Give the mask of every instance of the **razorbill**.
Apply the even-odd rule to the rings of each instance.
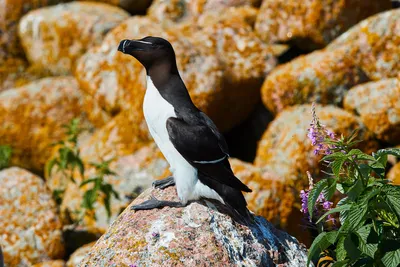
[[[167,206],[174,207],[183,207],[191,200],[202,198],[215,199],[230,207],[245,218],[253,218],[247,208],[247,204],[242,192],[250,192],[252,191],[233,174],[228,158],[228,147],[224,138],[210,118],[202,112],[193,104],[186,87],[178,71],[173,47],[168,41],[162,38],[149,36],[139,40],[122,40],[119,45],[118,50],[135,58],[145,67],[147,75],[147,86],[143,106],[144,115],[151,135],[170,165],[170,169],[173,175],[165,179],[156,182],[155,187],[161,189],[171,185],[176,185],[177,192],[180,202],[162,201],[153,197],[139,205],[131,206],[135,210],[159,208]]]

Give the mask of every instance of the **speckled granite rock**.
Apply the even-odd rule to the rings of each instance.
[[[387,174],[387,179],[391,180],[393,183],[400,186],[400,163],[398,163],[394,165]]]
[[[398,37],[400,34],[400,9],[395,9],[378,14],[367,19],[361,22],[339,37],[326,48],[333,50],[343,46],[351,48],[353,51],[352,55],[366,74],[373,80],[396,77],[400,71],[400,63],[398,55],[400,54],[400,41]]]
[[[154,0],[148,11],[148,15],[154,19],[160,21],[162,24],[167,25],[184,22],[197,20],[195,19],[204,13],[211,12],[217,12],[223,14],[226,9],[230,7],[251,6],[258,6],[261,1],[259,0],[229,0],[225,1],[215,0],[194,0],[190,1],[168,0],[167,1],[161,0]]]
[[[345,109],[352,111],[359,115],[366,127],[376,134],[377,138],[390,143],[396,144],[400,144],[400,80],[393,78],[359,85],[351,89],[347,94],[344,100],[344,105]]]
[[[276,42],[293,42],[300,46],[310,49],[317,47],[325,46],[336,37],[361,20],[374,14],[391,8],[391,0],[385,0],[380,1],[370,0],[341,0],[343,1],[323,0],[289,1],[282,0],[263,0],[255,27],[257,32],[263,40],[269,43]]]
[[[94,246],[95,242],[93,242],[88,244],[87,244],[78,249],[72,254],[67,262],[67,267],[78,267],[80,263],[93,246]]]
[[[307,137],[307,131],[312,120],[311,111],[311,105],[300,105],[288,108],[279,114],[269,125],[260,142],[259,142],[255,164],[284,179],[281,181],[290,184],[298,191],[308,187],[308,180],[306,171],[311,171],[309,172],[317,178],[321,167],[319,162],[320,156],[314,155],[311,142]],[[323,107],[317,104],[316,109],[317,115],[322,123],[330,130],[338,134],[348,135],[355,129],[359,129],[358,139],[363,140],[359,148],[369,153],[371,149],[376,149],[377,145],[372,139],[373,135],[364,125],[360,118],[342,109],[332,106],[327,106]],[[299,194],[295,193],[296,197]]]
[[[332,51],[320,50],[297,58],[285,64],[279,66],[270,73],[265,80],[261,91],[263,103],[270,111],[277,113],[289,106],[314,102],[325,104],[340,104],[347,90],[357,84],[369,80],[359,67],[358,68],[354,59],[346,48],[342,48]]]
[[[145,189],[149,188],[154,180],[158,178],[163,178],[168,176],[168,164],[163,157],[160,151],[154,145],[150,145],[139,150],[136,153],[116,159],[110,164],[110,168],[117,173],[117,176],[108,176],[104,179],[112,185],[119,195],[119,200],[112,196],[111,201],[111,218],[109,221],[101,196],[95,206],[95,213],[96,219],[90,214],[86,214],[81,222],[89,231],[98,232],[104,232],[109,225],[130,202],[130,201],[136,197]],[[77,184],[69,182],[65,191],[63,201],[60,208],[61,216],[65,224],[70,222],[67,220],[77,221],[83,199],[83,193],[94,185],[90,185],[79,188]],[[87,166],[85,173],[85,179],[95,176],[95,168]],[[58,179],[63,179],[62,174],[57,174],[47,181],[53,183]],[[76,174],[78,185],[81,180]]]
[[[36,264],[31,267],[64,267],[66,266],[64,261],[62,260],[55,260],[51,261],[47,261],[39,263]]]
[[[63,1],[61,0],[2,0],[0,3],[0,66],[4,59],[11,57],[19,56],[23,56],[23,51],[20,45],[17,32],[19,19],[26,13],[31,10],[49,5],[58,3]]]
[[[44,182],[38,177],[25,170],[15,167],[0,171],[0,219],[0,242],[3,247],[4,258],[6,266],[30,266],[36,263],[52,259],[63,258],[64,248],[61,230],[62,226],[57,214],[56,206],[52,198],[51,192],[47,189]]]
[[[1,143],[10,145],[13,149],[12,165],[22,166],[28,169],[33,169],[39,171],[43,170],[44,165],[51,152],[49,145],[64,138],[65,134],[65,129],[60,126],[67,124],[75,117],[81,117],[82,125],[87,126],[91,126],[82,114],[82,96],[78,88],[77,83],[73,77],[56,77],[54,78],[45,78],[25,85],[21,87],[7,90],[0,93],[0,137]]]
[[[100,44],[105,34],[125,19],[129,17],[128,13],[117,7],[101,3],[87,2],[71,2],[73,3],[62,4],[51,7],[46,7],[30,12],[22,18],[19,24],[19,36],[25,52],[30,63],[37,65],[44,69],[48,70],[54,74],[62,75],[69,74],[74,66],[77,59],[90,47],[97,44]]]
[[[279,266],[304,266],[307,258],[305,247],[299,244],[296,239],[276,229],[262,217],[257,217],[255,223],[248,227],[234,222],[228,214],[223,205],[209,201],[192,202],[186,208],[168,208],[134,212],[128,207],[97,242],[83,261],[80,266],[127,266],[131,265],[144,266],[172,265],[177,266],[227,266],[238,265],[271,266],[275,264],[282,264]],[[149,198],[151,194],[160,199],[177,201],[175,187],[170,187],[162,191],[149,189],[132,203],[137,204]]]

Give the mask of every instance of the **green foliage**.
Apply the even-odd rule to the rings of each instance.
[[[117,198],[119,198],[118,193],[113,189],[112,185],[105,182],[104,176],[109,175],[115,175],[115,173],[109,169],[109,165],[111,161],[104,161],[100,163],[91,163],[91,165],[95,167],[96,173],[94,177],[84,180],[84,175],[85,169],[84,164],[80,156],[80,152],[77,143],[79,134],[82,132],[83,128],[81,128],[79,119],[73,119],[68,125],[64,125],[66,135],[66,139],[53,144],[53,145],[59,145],[57,156],[53,158],[47,163],[46,170],[49,177],[54,169],[70,179],[74,183],[76,183],[75,170],[77,170],[83,182],[79,185],[81,187],[88,184],[93,184],[93,187],[85,191],[81,207],[85,210],[93,211],[95,202],[96,202],[102,193],[104,197],[104,204],[109,218],[111,215],[111,209],[110,205],[111,196],[113,195]],[[53,196],[58,205],[62,202],[64,190],[53,190]]]
[[[6,145],[0,145],[0,170],[8,167],[11,157],[12,153],[12,149],[10,146]]]
[[[109,161],[105,161],[99,164],[97,163],[92,163],[90,164],[96,168],[96,172],[95,176],[85,180],[80,184],[80,187],[85,186],[83,185],[93,184],[93,187],[85,192],[83,199],[82,205],[81,206],[85,209],[93,211],[94,209],[94,204],[102,193],[104,197],[104,203],[107,213],[109,219],[111,215],[111,209],[110,202],[112,194],[115,198],[119,199],[118,193],[114,190],[112,185],[106,182],[104,178],[107,175],[115,175],[117,174],[110,170],[109,165],[111,161],[110,159]]]
[[[314,186],[309,193],[308,206],[311,218],[315,219],[312,212],[316,204],[317,199],[322,191],[327,201],[331,200],[335,191],[338,191],[345,196],[338,203],[335,208],[319,216],[316,221],[320,233],[314,241],[309,250],[309,261],[318,259],[318,255],[324,250],[328,248],[334,252],[336,262],[331,266],[382,266],[389,267],[400,266],[400,186],[391,185],[385,178],[385,170],[387,162],[387,155],[394,155],[400,158],[400,149],[382,149],[371,155],[366,154],[358,149],[352,149],[353,145],[357,143],[355,139],[356,134],[352,134],[349,138],[342,137],[336,140],[325,140],[332,150],[332,154],[324,156],[322,160],[332,171],[329,178],[323,179]],[[335,229],[326,228],[324,222],[327,216],[336,213],[341,224]]]

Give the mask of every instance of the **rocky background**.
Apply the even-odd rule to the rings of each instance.
[[[49,0],[0,0],[0,146],[12,148],[11,159],[0,169],[0,241],[6,266],[114,266],[149,266],[163,263],[178,266],[193,264],[204,266],[233,263],[262,265],[275,263],[281,266],[304,266],[305,250],[294,238],[274,228],[282,229],[306,245],[310,244],[312,233],[304,229],[300,212],[299,191],[308,187],[307,170],[317,179],[323,177],[319,163],[320,156],[315,155],[306,134],[311,118],[311,102],[317,102],[317,113],[323,123],[334,133],[347,135],[358,128],[361,150],[400,146],[400,12],[390,0],[309,0],[299,1],[277,0],[195,0],[189,1],[167,0],[123,0],[75,1]],[[119,40],[141,38],[148,35],[160,36],[169,40],[175,49],[179,69],[195,104],[211,117],[226,137],[233,157],[230,162],[236,175],[254,191],[246,196],[250,209],[270,222],[258,217],[256,224],[261,231],[229,224],[229,216],[215,211],[205,202],[195,203],[186,208],[134,213],[127,209],[118,217],[127,206],[156,179],[169,175],[168,164],[152,141],[145,123],[141,106],[145,91],[144,69],[133,58],[117,52]],[[392,158],[388,178],[400,185],[400,163]],[[79,184],[95,177],[102,181],[103,189],[92,195],[96,183]],[[77,117],[82,130],[74,132],[63,127]],[[221,230],[234,235],[230,240],[221,239]],[[175,198],[171,189],[160,196]],[[65,148],[72,145],[73,154],[67,154]],[[136,202],[149,196],[148,190]],[[203,233],[208,238],[199,239],[198,233]],[[183,249],[182,243],[195,249]],[[239,247],[250,242],[251,248]],[[190,255],[206,255],[201,259]]]

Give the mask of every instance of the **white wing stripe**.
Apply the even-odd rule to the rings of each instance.
[[[193,161],[194,163],[205,164],[214,164],[222,161],[228,156],[225,156],[221,158],[216,160],[208,161]]]
[[[135,41],[137,42],[147,44],[151,44],[153,43],[145,41],[139,40]]]

